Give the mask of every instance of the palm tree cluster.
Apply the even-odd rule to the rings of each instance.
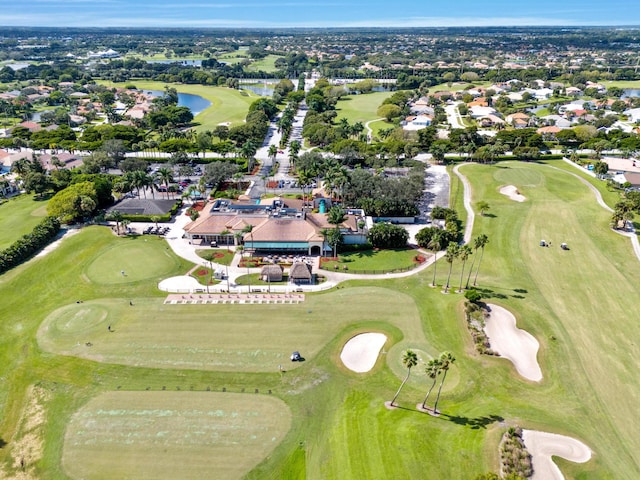
[[[445,247],[444,242],[444,231],[438,229],[432,235],[426,247],[433,252],[435,257],[433,278],[431,286],[436,287],[437,259],[437,254],[444,248],[446,248],[444,257],[449,266],[446,284],[443,292],[448,293],[450,286],[453,264],[456,259],[460,259],[462,264],[458,293],[469,288],[470,280],[474,267],[476,268],[473,286],[477,286],[477,280],[481,262],[483,257],[484,249],[489,240],[487,235],[482,234],[475,238],[473,244],[473,252],[470,246],[466,245],[459,245],[458,243],[451,241]],[[480,249],[480,254],[477,265],[475,264],[477,256],[473,256],[473,261],[469,269],[465,286],[463,288],[465,268],[468,260],[471,255],[478,252]]]
[[[427,401],[437,382],[438,376],[442,375],[436,398],[432,412],[438,414],[437,408],[440,398],[442,389],[449,369],[456,359],[450,352],[443,352],[439,357],[429,360],[425,368],[425,372],[432,382],[421,405],[422,410],[430,410],[427,406]],[[396,406],[395,402],[404,386],[410,377],[411,369],[418,364],[418,359],[416,353],[411,350],[407,350],[403,357],[403,363],[407,370],[407,375],[403,380],[398,390],[392,400],[389,406]]]

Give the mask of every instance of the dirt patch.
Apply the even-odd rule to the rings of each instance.
[[[46,404],[50,398],[50,393],[40,386],[30,386],[26,393],[25,406],[22,412],[16,433],[11,442],[11,456],[13,460],[12,466],[16,471],[10,476],[3,477],[27,480],[38,478],[35,469],[35,464],[42,458],[43,450],[43,427],[46,421]]]

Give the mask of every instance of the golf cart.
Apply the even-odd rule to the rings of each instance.
[[[300,361],[303,359],[298,351],[294,351],[291,356],[290,358],[292,362]]]

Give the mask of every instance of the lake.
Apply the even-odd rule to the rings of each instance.
[[[621,98],[623,99],[633,97],[640,97],[640,89],[625,89],[624,92],[623,96]]]
[[[178,106],[183,106],[189,108],[195,118],[195,116],[210,106],[211,102],[200,96],[191,94],[183,93],[178,92]],[[164,95],[164,91],[152,90],[143,90],[146,92],[156,96],[160,96],[160,97]]]
[[[184,59],[180,60],[176,59],[177,60],[166,59],[168,60],[150,60],[146,63],[155,64],[174,64],[172,63],[179,64],[185,66],[193,66],[200,67],[202,64],[202,60],[192,60]]]

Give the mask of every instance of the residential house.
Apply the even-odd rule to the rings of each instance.
[[[509,115],[505,118],[505,122],[510,125],[517,129],[524,128],[528,127],[530,122],[530,116],[522,112],[517,112]]]

